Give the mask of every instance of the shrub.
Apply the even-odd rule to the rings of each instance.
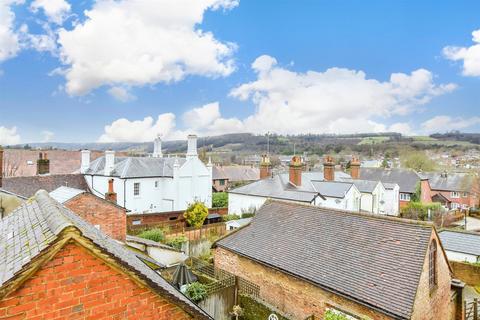
[[[196,228],[201,227],[203,224],[208,215],[208,208],[201,202],[197,201],[189,205],[184,214],[184,216],[188,224]]]
[[[185,235],[180,235],[173,238],[168,239],[165,243],[170,246],[178,250],[181,250],[182,248],[183,243],[187,242],[187,239]]]
[[[230,214],[222,216],[223,221],[228,222],[226,221],[236,220],[240,219],[240,216],[235,214]]]
[[[243,213],[241,216],[242,220],[244,218],[249,218],[254,216],[256,214],[252,213]]]
[[[401,209],[401,216],[405,218],[420,220],[424,221],[428,219],[428,213],[430,209],[433,218],[434,214],[441,211],[441,205],[438,203],[424,204],[420,202],[416,202],[410,201],[407,206]]]
[[[147,239],[158,242],[163,242],[165,239],[164,230],[159,228],[156,228],[152,229],[143,231],[139,234],[138,235],[139,237]]]
[[[323,320],[348,320],[349,318],[345,315],[339,312],[334,311],[330,309],[331,310],[327,310],[324,314]]]
[[[185,293],[187,297],[189,297],[192,301],[197,302],[198,302],[206,298],[207,296],[206,286],[203,284],[199,282],[192,282],[187,288]]]
[[[212,194],[212,207],[215,208],[223,208],[228,207],[228,194],[225,192],[218,192]]]

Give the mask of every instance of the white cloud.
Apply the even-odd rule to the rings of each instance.
[[[480,117],[472,117],[467,119],[460,117],[453,117],[445,115],[440,115],[432,118],[422,123],[421,126],[425,133],[441,133],[450,131],[455,130],[460,130],[464,129],[480,124]]]
[[[22,0],[0,0],[0,63],[8,59],[13,57],[17,54],[20,49],[20,46],[18,36],[14,28],[15,15],[11,7],[13,5],[22,3]]]
[[[406,123],[394,123],[388,127],[386,131],[391,132],[395,132],[400,133],[404,135],[413,135],[415,134],[410,124]]]
[[[217,76],[225,76],[234,71],[234,63],[231,57],[236,45],[217,40],[212,33],[201,30],[198,25],[202,23],[205,10],[230,9],[238,5],[238,1],[228,0],[169,0],[161,1],[153,0],[143,1],[123,0],[117,1],[105,0],[96,2],[91,10],[85,11],[86,20],[78,24],[71,30],[59,30],[59,40],[62,63],[65,64],[66,90],[70,95],[83,95],[100,86],[139,86],[155,84],[161,82],[168,83],[178,81],[188,75]]]
[[[392,74],[387,82],[367,78],[364,72],[340,68],[331,68],[323,72],[311,71],[304,73],[298,73],[277,66],[274,58],[267,56],[260,56],[251,66],[257,73],[257,80],[239,86],[230,92],[231,96],[244,100],[250,99],[256,106],[256,112],[242,121],[245,131],[260,133],[270,131],[281,133],[332,133],[377,132],[391,129],[379,123],[378,119],[410,113],[433,98],[454,90],[456,86],[452,84],[442,85],[434,85],[432,73],[424,69],[415,70],[411,74],[397,73]],[[397,124],[393,129],[410,130],[405,124]]]
[[[41,132],[43,137],[42,142],[47,143],[45,142],[50,142],[53,138],[54,137],[54,133],[50,131],[46,130]]]
[[[472,41],[475,43],[469,47],[448,46],[443,49],[443,53],[446,58],[450,60],[457,61],[463,61],[463,69],[462,73],[466,76],[480,76],[480,29],[472,32]]]
[[[137,98],[129,92],[127,88],[116,86],[115,87],[111,87],[108,91],[108,93],[116,99],[122,102],[126,102],[135,100]]]
[[[68,16],[70,12],[71,8],[70,4],[64,0],[34,0],[31,4],[30,8],[35,14],[39,9],[43,10],[48,20],[59,25],[61,25]]]
[[[5,126],[0,126],[0,145],[9,145],[16,144],[20,143],[21,139],[19,134],[17,133],[17,129],[15,126],[10,128],[4,127]]]
[[[193,129],[204,128],[212,124],[216,120],[221,117],[219,109],[219,105],[218,101],[213,103],[210,103],[198,108],[195,108],[187,112],[183,116],[183,120],[186,126]]]

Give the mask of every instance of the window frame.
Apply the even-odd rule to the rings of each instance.
[[[457,191],[451,191],[451,195],[450,193],[451,198],[456,198],[454,199],[459,198],[460,198],[460,193]]]
[[[133,196],[136,197],[140,197],[141,187],[141,186],[140,182],[134,182],[133,187]]]
[[[400,201],[411,201],[411,197],[409,193],[398,193],[400,194],[399,199],[400,197]]]

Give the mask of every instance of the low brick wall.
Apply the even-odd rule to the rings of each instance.
[[[469,263],[450,261],[450,264],[452,268],[454,273],[454,277],[466,283],[467,285],[474,286],[480,285],[480,266],[474,265]]]
[[[154,213],[142,214],[131,214],[127,215],[127,228],[131,230],[136,230],[154,227],[162,227],[181,228],[186,227],[184,216],[183,218],[184,211],[173,211],[171,212]],[[228,214],[228,208],[209,208],[209,214],[216,214],[224,215]]]

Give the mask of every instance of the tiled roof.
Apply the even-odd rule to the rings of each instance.
[[[471,191],[472,186],[476,178],[472,174],[464,173],[448,173],[445,175],[439,172],[435,172],[433,173],[423,173],[422,175],[428,178],[430,185],[433,190],[452,191]]]
[[[121,264],[135,273],[149,283],[153,289],[168,296],[175,301],[203,319],[211,319],[208,315],[172,286],[157,273],[138,259],[136,255],[109,237],[51,198],[44,190],[36,192],[34,199],[26,203],[14,211],[0,222],[0,282],[2,286],[8,281],[12,279],[29,265],[31,261],[42,253],[59,238],[62,231],[69,227],[73,227],[79,230],[82,236],[91,240],[94,244],[107,253]]]
[[[181,167],[185,163],[186,159],[184,158],[158,158],[136,157],[115,157],[115,162],[113,171],[111,175],[120,177],[121,178],[155,177],[173,177],[173,168],[176,160]],[[86,174],[99,175],[104,175],[105,157],[100,157],[91,163],[89,168]]]
[[[28,198],[34,195],[38,190],[42,189],[50,192],[62,186],[65,186],[82,190],[88,190],[88,186],[83,175],[81,174],[64,174],[60,175],[44,175],[38,176],[16,177],[3,178],[2,188],[6,190],[24,197]]]
[[[223,179],[227,179],[232,182],[250,181],[254,181],[260,179],[260,173],[259,169],[249,166],[214,166],[212,174],[214,180]]]
[[[380,181],[383,183],[394,183],[398,184],[400,188],[400,192],[410,193],[414,193],[416,188],[417,182],[421,181],[418,175],[415,171],[408,169],[403,169],[393,168],[389,169],[377,168],[368,168],[360,167],[360,178],[365,180],[376,181]]]
[[[444,230],[439,233],[440,239],[445,250],[452,251],[469,254],[473,255],[480,256],[480,234],[469,233],[465,232],[459,232]]]
[[[64,203],[80,194],[87,192],[84,190],[73,188],[68,187],[64,186],[60,186],[60,187],[50,192],[50,196],[55,200],[60,203],[64,204]]]
[[[406,319],[410,318],[425,257],[433,227],[428,224],[418,224],[406,222],[395,219],[292,203],[275,201],[270,201],[260,208],[250,224],[218,241],[215,245],[314,284],[322,288],[376,309],[395,318]]]

